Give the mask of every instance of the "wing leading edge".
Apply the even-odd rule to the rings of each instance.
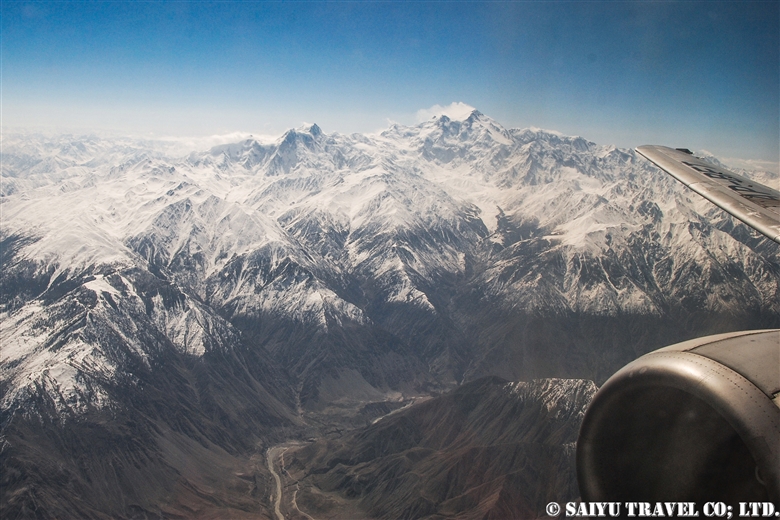
[[[639,146],[636,151],[694,191],[774,241],[780,244],[780,192],[725,169],[702,160],[684,151],[661,146],[647,146]]]

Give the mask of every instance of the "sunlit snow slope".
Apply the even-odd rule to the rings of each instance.
[[[366,391],[412,390],[423,381],[445,382],[481,374],[603,377],[621,361],[662,341],[716,327],[768,324],[778,318],[778,251],[703,201],[695,199],[632,152],[535,129],[509,130],[473,109],[452,120],[444,114],[412,128],[395,125],[378,135],[327,135],[315,125],[291,130],[271,144],[250,139],[177,158],[166,157],[142,142],[81,137],[5,136],[3,146],[3,341],[1,378],[7,383],[2,406],[11,407],[30,392],[47,389],[58,409],[79,410],[111,401],[95,380],[131,374],[126,359],[148,365],[161,348],[197,357],[213,349],[230,349],[238,335],[281,365],[302,383],[302,400],[316,402],[320,383],[343,372]],[[537,317],[556,319],[555,344],[538,337]],[[579,344],[591,334],[616,351],[593,353]],[[612,323],[640,327],[635,340],[618,330],[614,337],[604,337]],[[652,331],[648,324],[672,320],[666,331]],[[635,344],[615,346],[616,339]]]

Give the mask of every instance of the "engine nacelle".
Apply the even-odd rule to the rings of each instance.
[[[724,502],[735,506],[739,502],[772,502],[780,508],[780,330],[730,333],[701,338],[666,347],[643,356],[621,369],[602,386],[587,411],[580,430],[577,446],[577,473],[582,500],[589,502]]]

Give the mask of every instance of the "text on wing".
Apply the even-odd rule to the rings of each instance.
[[[780,208],[780,198],[764,191],[758,191],[750,184],[745,185],[745,180],[725,172],[716,170],[711,167],[685,161],[681,162],[710,178],[724,180],[728,182],[727,186],[741,196],[766,209],[775,208]]]

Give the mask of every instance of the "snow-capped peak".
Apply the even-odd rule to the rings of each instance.
[[[418,122],[424,122],[434,118],[445,116],[450,120],[455,121],[465,121],[475,113],[481,115],[475,108],[467,104],[460,102],[454,102],[447,106],[442,106],[437,104],[427,109],[421,109],[416,114]]]
[[[321,135],[322,131],[320,127],[315,123],[309,124],[310,123],[305,123],[296,129],[295,128],[295,132],[300,133],[307,133],[312,135],[316,137]]]

